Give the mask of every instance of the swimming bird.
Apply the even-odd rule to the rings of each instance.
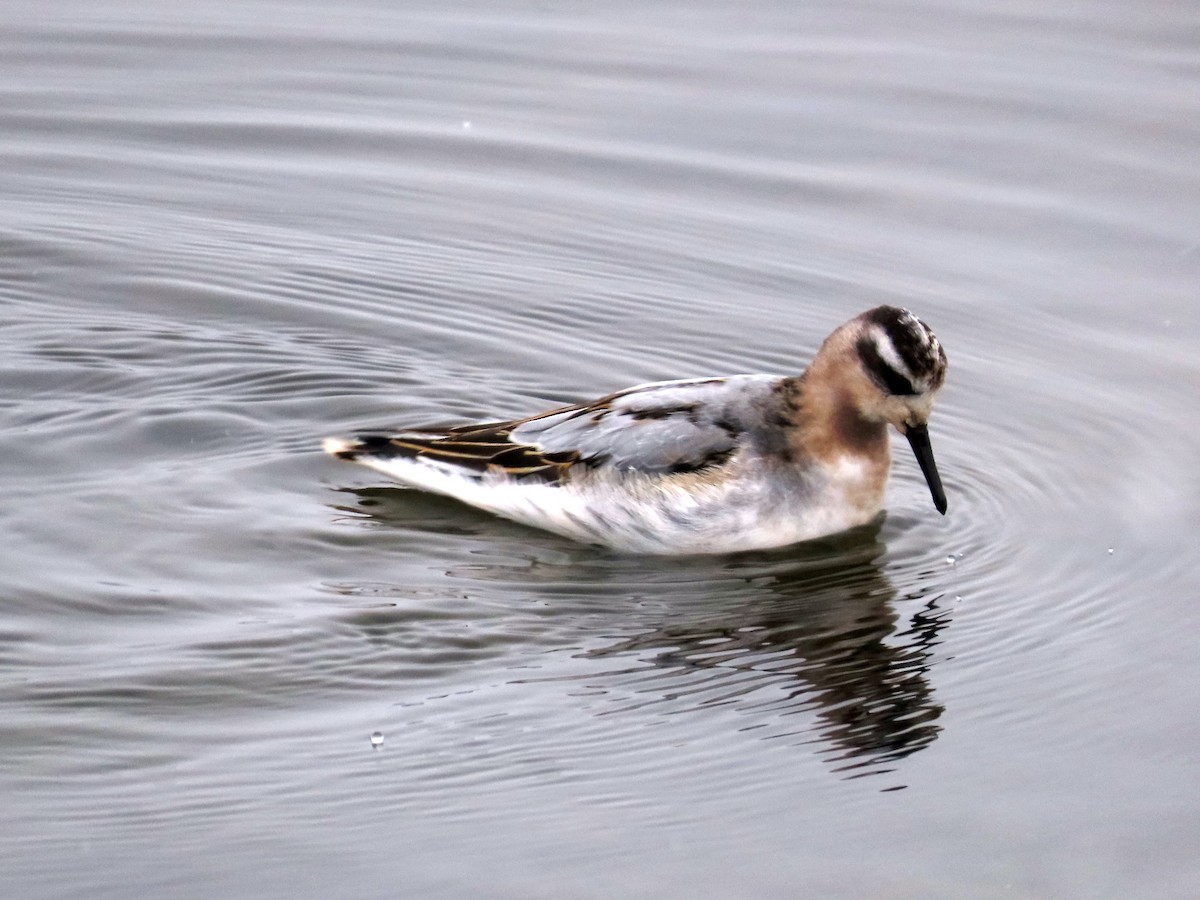
[[[948,367],[945,352],[929,327],[906,309],[879,305],[840,326],[823,342],[807,370],[799,375],[745,374],[643,384],[583,403],[516,420],[325,439],[326,453],[376,469],[409,486],[445,495],[506,518],[584,542],[641,554],[725,553],[782,546],[866,524],[881,512],[890,465],[888,425],[907,437],[939,512],[946,513],[947,501],[931,449],[926,423]]]

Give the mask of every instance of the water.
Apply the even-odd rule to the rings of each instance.
[[[914,3],[603,6],[121,2],[6,3],[0,38],[0,484],[1,882],[11,897],[769,897],[1193,897],[1200,882],[1195,537],[1200,520],[1197,333],[1200,326],[1200,11],[1192,5]],[[358,427],[514,416],[651,379],[798,368],[834,325],[882,301],[911,306],[938,331],[952,367],[931,431],[951,506],[942,520],[901,441],[884,523],[790,550],[722,558],[639,560],[585,547],[404,491],[318,454],[319,438]]]

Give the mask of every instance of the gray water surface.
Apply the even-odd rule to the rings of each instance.
[[[6,897],[656,897],[1195,897],[1200,890],[1200,583],[1195,554],[1200,515],[1200,6],[1107,3],[573,4],[14,2],[0,12],[0,677],[0,892]],[[908,449],[898,441],[886,519],[870,528],[771,553],[661,560],[612,555],[414,493],[319,454],[320,438],[361,428],[514,417],[653,379],[800,369],[833,326],[880,302],[910,306],[938,332],[952,366],[931,430],[951,509],[938,517]]]

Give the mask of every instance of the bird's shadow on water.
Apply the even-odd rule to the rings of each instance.
[[[891,770],[893,763],[932,744],[939,733],[943,706],[936,701],[928,675],[942,629],[949,623],[949,613],[917,587],[902,597],[881,567],[884,549],[875,526],[776,553],[743,555],[722,561],[727,576],[745,581],[742,589],[725,590],[715,581],[713,592],[728,594],[726,600],[709,598],[698,609],[678,608],[662,623],[587,652],[590,658],[633,658],[639,667],[668,671],[670,687],[653,702],[674,702],[693,685],[695,709],[728,704],[752,716],[764,738],[823,744],[822,755],[847,778]]]
[[[555,608],[559,617],[574,615],[574,624],[555,629],[583,660],[615,663],[584,675],[563,676],[622,698],[602,714],[662,711],[663,715],[731,708],[748,717],[744,730],[768,739],[813,745],[842,778],[890,772],[899,760],[927,747],[938,737],[943,706],[936,701],[928,675],[951,611],[921,575],[907,576],[911,583],[899,589],[886,571],[882,521],[839,535],[778,550],[723,556],[658,558],[622,556],[493,519],[454,502],[405,491],[358,489],[359,508],[340,508],[402,530],[417,526],[416,517],[443,535],[470,535],[490,548],[451,568],[448,574],[500,586]]]

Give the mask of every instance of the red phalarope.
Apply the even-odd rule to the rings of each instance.
[[[932,331],[908,310],[881,305],[841,325],[824,341],[808,369],[799,376],[743,375],[650,383],[614,393],[590,403],[564,407],[520,420],[327,439],[323,448],[333,456],[375,468],[408,486],[443,494],[504,517],[581,541],[633,553],[660,554],[722,553],[781,546],[865,524],[881,511],[890,464],[888,424],[907,436],[939,512],[945,514],[947,502],[929,443],[927,421],[947,368],[946,355]]]

